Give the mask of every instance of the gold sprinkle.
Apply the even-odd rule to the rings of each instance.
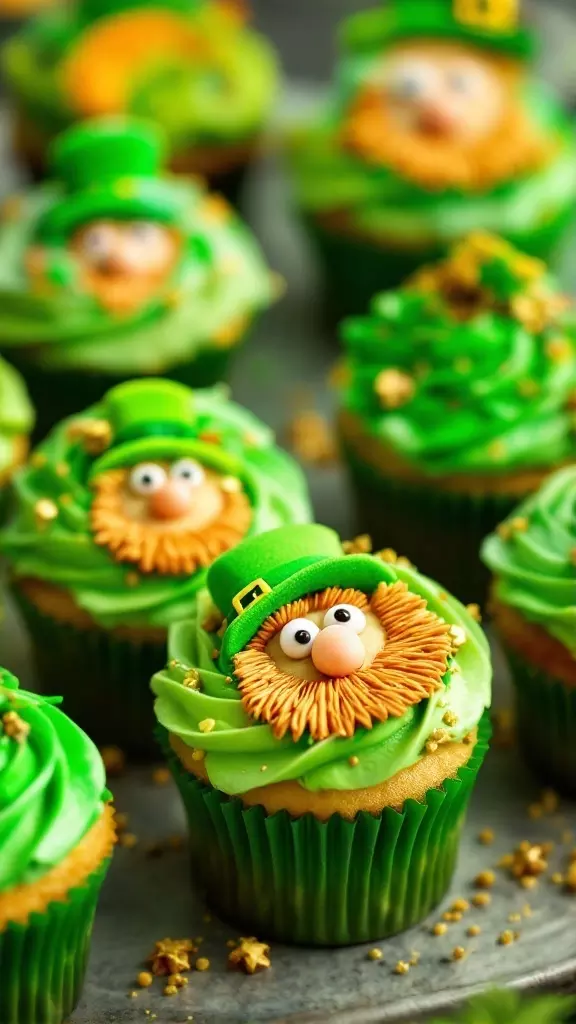
[[[38,524],[40,525],[49,523],[53,521],[57,518],[59,513],[58,508],[54,501],[44,498],[37,501],[34,507],[34,513]]]
[[[488,846],[493,844],[495,837],[494,831],[490,828],[486,828],[479,833],[478,839],[480,844]]]
[[[356,554],[370,554],[372,551],[372,538],[367,534],[362,534],[349,541],[345,541],[341,544],[345,555]]]
[[[411,956],[409,962],[410,966],[416,966],[420,963],[421,955],[419,951],[412,951]]]
[[[381,370],[374,382],[374,390],[383,408],[390,410],[398,409],[407,404],[413,398],[415,391],[415,382],[411,376],[396,368]]]
[[[216,725],[216,720],[212,718],[208,718],[199,722],[199,728],[202,733],[209,733],[213,731]]]
[[[449,710],[444,713],[442,721],[448,726],[451,727],[457,726],[459,720],[457,715],[453,711]]]
[[[169,975],[168,980],[168,984],[173,985],[178,989],[185,987],[188,983],[188,978],[179,973]]]
[[[30,732],[31,726],[14,711],[10,711],[3,714],[1,719],[3,728],[3,732],[6,737],[13,740],[20,745],[24,744]]]
[[[326,417],[314,409],[301,411],[293,417],[288,427],[288,446],[300,461],[308,465],[329,465],[337,462],[339,456],[337,440],[333,429]]]
[[[462,626],[455,624],[450,626],[449,632],[452,640],[452,645],[454,649],[457,649],[464,645],[467,641],[467,635],[466,631]]]
[[[267,771],[268,770],[268,766],[265,764],[264,764],[260,766],[260,771],[263,772]]]
[[[493,871],[490,870],[486,870],[479,873],[474,880],[474,885],[478,888],[487,889],[485,888],[490,888],[494,885],[495,879],[495,875]]]
[[[517,923],[521,922],[522,918],[522,917],[521,913],[515,912],[508,914],[508,921],[511,923]]]
[[[173,996],[177,994],[178,990],[177,985],[169,984],[164,987],[163,992],[163,996]]]
[[[530,904],[526,903],[527,904],[524,904],[522,908],[522,912],[523,916],[528,918],[532,916],[533,912]]]
[[[152,780],[155,785],[162,786],[166,785],[170,782],[171,778],[171,774],[167,767],[157,767],[152,773]]]
[[[563,874],[560,872],[554,872],[551,876],[551,882],[556,885],[560,885],[564,884],[565,879]]]
[[[472,925],[468,927],[466,934],[470,937],[476,937],[480,935],[482,930],[479,925]]]
[[[147,962],[151,964],[152,973],[157,976],[174,974],[190,970],[190,954],[196,952],[196,947],[190,939],[173,939],[167,938],[156,942],[153,953],[147,958]]]
[[[405,975],[409,972],[410,968],[410,964],[405,961],[398,961],[394,968],[394,974],[401,975]]]
[[[456,923],[462,920],[462,913],[458,911],[446,911],[442,916],[444,921],[451,923]]]
[[[238,942],[234,939],[228,939],[226,943],[227,948],[231,949],[236,948]]]
[[[125,575],[125,583],[127,587],[132,588],[139,586],[140,582],[140,577],[138,573],[133,570],[129,570]]]
[[[572,893],[576,893],[576,861],[573,861],[570,865],[567,872],[566,877],[566,888],[568,892]]]
[[[192,751],[191,757],[193,761],[201,761],[205,759],[206,753],[204,750],[196,749]]]
[[[124,771],[126,767],[126,757],[122,749],[116,746],[105,746],[100,749],[100,755],[104,764],[107,776],[120,776]]]
[[[461,946],[457,946],[452,950],[451,957],[452,961],[458,961],[463,959],[467,956],[467,952],[465,948]]]
[[[514,851],[513,860],[510,870],[513,877],[519,879],[529,876],[538,876],[544,873],[548,869],[548,864],[545,858],[545,852],[542,846],[525,841]]]
[[[373,948],[367,953],[367,958],[372,961],[378,961],[383,958],[383,954],[381,949],[377,948]]]
[[[491,895],[485,892],[476,894],[472,897],[471,902],[475,907],[480,908],[484,908],[491,903],[492,899]]]
[[[55,474],[61,478],[65,478],[70,472],[70,468],[67,463],[61,462],[56,464],[55,471],[57,473]]]
[[[462,913],[467,912],[470,908],[470,903],[466,899],[458,898],[452,905],[452,911]]]
[[[446,934],[448,930],[447,924],[442,922],[438,922],[433,926],[432,931],[433,936],[442,936]]]
[[[196,690],[200,688],[200,676],[199,672],[195,669],[191,669],[186,672],[182,681],[182,685],[187,688]]]
[[[259,942],[257,938],[253,937],[247,938],[240,938],[237,947],[230,952],[228,958],[229,964],[234,967],[244,970],[247,974],[253,974],[260,970],[269,968],[271,965],[269,954],[271,949],[268,944]]]
[[[438,743],[434,741],[430,740],[426,744],[426,752],[429,754],[435,753],[438,749]]]
[[[348,762],[351,767],[355,767],[360,763],[359,760],[358,756],[354,755],[353,755],[349,757]]]
[[[124,812],[120,812],[116,811],[114,817],[116,828],[117,833],[119,833],[126,830],[128,824],[129,818],[128,814]]]
[[[138,994],[139,994],[136,990],[132,990],[129,994],[129,997],[132,998],[137,998]]]
[[[511,868],[514,862],[514,854],[504,854],[498,862],[498,867],[505,869]]]
[[[67,435],[70,441],[78,441],[89,455],[98,456],[108,449],[112,442],[112,431],[110,423],[106,420],[100,419],[84,419],[72,423],[67,430]]]
[[[530,890],[538,886],[538,879],[533,876],[525,876],[520,879],[520,883],[523,888]]]
[[[196,970],[202,972],[207,971],[210,967],[210,959],[203,957],[196,959],[195,966]]]
[[[153,976],[150,972],[146,971],[141,971],[138,975],[136,980],[138,985],[142,988],[146,988],[151,986],[153,982]]]
[[[512,518],[509,522],[509,524],[513,532],[527,532],[529,525],[528,519],[525,517],[517,516]]]
[[[506,946],[512,944],[515,940],[517,934],[510,930],[503,930],[498,937],[497,941],[499,945]]]
[[[138,840],[137,836],[133,833],[127,832],[123,832],[118,839],[118,844],[123,847],[128,849],[132,849],[138,844]]]

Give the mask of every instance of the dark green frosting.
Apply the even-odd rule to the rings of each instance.
[[[60,863],[78,844],[98,819],[109,796],[105,788],[105,770],[98,750],[86,734],[55,706],[55,700],[20,690],[17,681],[10,673],[0,669],[0,867],[0,893],[17,885],[33,882]],[[10,734],[11,730],[2,720],[13,711],[24,724],[24,735],[20,742]]]
[[[562,311],[558,285],[543,272],[535,287],[549,303],[558,305],[542,325],[516,314],[531,289],[513,267],[524,260],[511,249],[503,249],[502,255],[480,257],[478,282],[484,300],[467,320],[458,318],[447,298],[421,281],[375,298],[369,315],[346,321],[341,332],[346,350],[347,383],[342,397],[345,409],[359,416],[367,433],[390,447],[422,473],[431,477],[454,473],[500,473],[523,468],[551,467],[576,455],[576,437],[571,403],[576,381],[576,334],[572,311]],[[385,371],[398,371],[409,392],[397,400],[383,401],[378,394]],[[454,250],[452,264],[464,263],[476,240],[472,239],[462,250]],[[498,248],[499,241],[481,238],[479,243]],[[441,274],[443,263],[432,273]]]

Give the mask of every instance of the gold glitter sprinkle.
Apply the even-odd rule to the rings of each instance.
[[[479,833],[478,839],[481,845],[485,845],[488,846],[493,844],[495,837],[494,831],[490,828],[486,828]]]
[[[78,441],[89,455],[98,456],[108,449],[112,442],[112,431],[110,423],[103,419],[83,419],[72,423],[69,427],[67,433],[69,440]]]
[[[153,770],[152,775],[152,780],[155,785],[162,786],[167,785],[171,779],[170,771],[165,767],[161,766]]]
[[[57,518],[59,513],[58,508],[53,500],[44,498],[37,501],[34,507],[34,512],[38,525],[44,525],[53,521]]]
[[[410,967],[409,963],[405,961],[398,961],[394,968],[394,974],[401,975],[405,975],[409,973]]]
[[[153,982],[153,975],[149,972],[143,971],[138,974],[136,981],[138,985],[142,988],[146,988],[151,986]]]
[[[14,711],[10,711],[3,714],[1,719],[3,728],[3,732],[6,737],[13,740],[20,745],[24,744],[30,732],[30,725],[25,721]]]
[[[199,672],[195,669],[191,669],[186,672],[182,681],[182,685],[187,688],[196,690],[200,688],[200,676]]]
[[[433,926],[432,930],[432,934],[437,937],[442,936],[446,934],[448,930],[448,925],[443,922],[438,922]]]
[[[500,868],[506,869],[511,868],[514,862],[514,854],[504,854],[500,859],[497,866]]]
[[[238,946],[229,953],[228,960],[231,966],[239,968],[250,974],[254,974],[256,971],[269,968],[271,964],[269,955],[270,951],[269,945],[258,941],[254,936],[247,938],[240,938]]]
[[[210,966],[210,959],[203,957],[197,959],[195,963],[195,967],[197,971],[202,972],[209,970]]]
[[[466,934],[470,937],[476,937],[480,935],[482,930],[479,925],[470,925],[467,930]]]
[[[192,751],[191,757],[193,761],[201,761],[205,759],[206,754],[204,750],[196,749]]]
[[[495,879],[495,875],[493,871],[489,870],[484,870],[478,874],[474,880],[474,885],[478,888],[487,889],[485,888],[490,888],[494,885]]]
[[[190,970],[190,954],[196,953],[196,948],[191,939],[174,939],[166,938],[156,942],[154,950],[146,960],[151,964],[152,973],[157,976],[174,974]]]
[[[371,554],[373,545],[371,537],[367,534],[362,534],[349,541],[343,541],[342,546],[345,555],[356,554]]]
[[[448,726],[451,727],[457,726],[459,720],[457,715],[453,711],[449,710],[444,713],[442,721]]]
[[[519,879],[532,876],[538,876],[544,873],[548,869],[548,864],[545,858],[543,847],[524,840],[514,852],[513,856],[513,860],[510,870],[513,877]]]
[[[348,762],[351,767],[355,767],[360,763],[359,760],[358,756],[354,755],[353,755],[349,757]]]
[[[378,961],[383,958],[383,954],[381,949],[377,948],[373,948],[367,953],[367,958],[372,961]]]
[[[114,817],[116,828],[117,833],[124,832],[127,828],[129,819],[129,815],[124,812],[120,812],[116,811]]]
[[[374,383],[374,390],[383,408],[391,410],[400,408],[408,403],[413,398],[415,391],[415,383],[412,377],[397,368],[389,368],[381,371],[377,376]]]
[[[442,913],[443,920],[449,923],[458,923],[462,918],[462,912],[453,910]]]
[[[497,941],[499,945],[506,946],[512,944],[515,940],[518,934],[508,929],[500,933],[498,937]]]
[[[216,725],[216,720],[212,718],[208,718],[199,722],[199,728],[202,733],[208,733],[213,731]]]
[[[178,992],[178,988],[174,985],[169,984],[164,987],[163,992],[163,996],[175,996]]]
[[[460,898],[455,900],[451,907],[452,911],[464,913],[470,909],[470,903],[466,899]]]

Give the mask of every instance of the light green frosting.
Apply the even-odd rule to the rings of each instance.
[[[504,311],[486,309],[465,322],[456,320],[439,295],[406,288],[376,297],[370,315],[351,319],[343,325],[343,338],[347,352],[347,381],[342,398],[344,408],[359,416],[366,431],[431,478],[445,474],[473,472],[501,473],[518,468],[554,466],[576,455],[576,436],[570,402],[576,378],[576,334],[572,316],[555,318],[542,332],[530,331]],[[378,399],[376,377],[384,370],[397,370],[413,379],[413,395],[397,408],[390,408]],[[497,261],[485,267],[493,276],[489,286],[502,289],[503,303],[512,279],[508,275],[509,268]],[[556,343],[561,337],[564,349],[559,359]],[[557,286],[550,279],[546,284],[553,295]]]
[[[181,12],[180,17],[198,30],[216,54],[213,62],[184,61],[181,56],[153,61],[149,69],[135,77],[124,113],[135,114],[153,119],[163,128],[175,153],[195,147],[233,145],[251,140],[263,128],[276,95],[278,68],[273,49],[264,37],[247,27],[237,27],[219,11],[216,3],[205,3]],[[84,3],[39,15],[9,42],[5,49],[3,64],[6,79],[19,102],[39,128],[53,134],[60,132],[77,119],[63,88],[60,74],[62,63],[84,32]],[[110,13],[120,13],[124,5],[120,3]],[[159,2],[158,9],[172,6]]]
[[[105,788],[105,770],[98,750],[85,733],[54,705],[55,698],[49,699],[18,689],[16,678],[0,668],[0,849],[0,893],[19,884],[32,883],[61,862],[78,844],[98,819],[109,796]],[[2,717],[13,711],[31,728],[23,742],[18,742],[3,731]]]
[[[32,428],[34,417],[33,410],[23,380],[14,368],[0,358],[0,475],[6,470],[10,469],[13,463],[15,454],[14,450],[15,440],[27,435]]]
[[[496,595],[499,601],[519,611],[526,619],[539,625],[560,642],[576,657],[576,464],[553,475],[540,490],[516,509],[508,519],[508,529],[492,535],[485,541],[482,551],[482,558],[496,576]]]
[[[572,1019],[576,1004],[575,998],[564,995],[553,996],[548,995],[533,999],[526,999],[522,993],[510,990],[493,990],[476,997],[455,1016],[451,1015],[450,1019],[434,1020],[430,1024],[561,1024]]]
[[[50,582],[68,590],[80,607],[105,629],[121,625],[166,628],[171,623],[190,614],[195,597],[205,578],[203,570],[191,576],[142,575],[138,586],[127,586],[127,573],[133,575],[134,565],[116,562],[105,548],[95,544],[89,522],[92,493],[88,478],[95,459],[86,454],[80,443],[69,438],[69,421],[62,422],[37,449],[35,459],[15,480],[16,515],[2,537],[2,547],[15,577],[29,577]],[[252,506],[251,533],[258,533],[283,525],[309,521],[310,512],[304,479],[295,462],[275,445],[273,433],[249,413],[228,399],[225,387],[195,391],[191,424],[197,435],[217,433],[221,442],[213,446],[220,461],[229,461],[229,472],[240,477]],[[37,501],[47,498],[55,501],[59,514],[52,522],[39,524],[35,515]],[[104,404],[91,407],[81,418],[104,418],[107,410]],[[141,461],[148,460],[145,440],[141,442]],[[46,460],[38,467],[38,457]]]
[[[40,216],[61,194],[55,184],[38,188],[23,197],[22,208],[14,219],[5,222],[0,230],[0,348],[15,349],[29,359],[41,359],[43,368],[108,373],[119,377],[146,374],[160,375],[172,368],[220,345],[219,334],[244,317],[247,324],[272,301],[272,280],[256,240],[232,209],[228,216],[214,217],[210,209],[210,200],[203,188],[189,181],[173,179],[174,205],[180,210],[177,225],[183,236],[182,255],[161,295],[132,316],[119,318],[111,315],[82,290],[76,265],[65,249],[55,248],[53,255],[53,273],[49,295],[33,294],[25,265],[26,252],[35,235]]]
[[[396,576],[407,583],[410,590],[426,598],[429,609],[450,623],[464,627],[468,641],[460,647],[444,679],[444,688],[407,711],[402,717],[375,724],[372,730],[358,729],[352,739],[334,738],[315,742],[305,735],[297,744],[288,736],[278,741],[267,724],[256,724],[244,711],[238,690],[219,671],[211,655],[220,642],[201,628],[211,603],[206,591],[201,592],[194,617],[175,626],[170,630],[168,667],[153,678],[152,688],[156,696],[155,710],[159,723],[190,747],[206,751],[204,763],[212,786],[230,795],[282,781],[297,781],[307,790],[351,790],[378,785],[419,760],[432,731],[443,726],[445,711],[454,710],[459,722],[449,730],[454,740],[462,740],[479,722],[490,701],[491,668],[488,645],[483,632],[460,603],[413,570],[395,567]],[[200,672],[201,689],[195,690],[181,684],[190,667]],[[216,722],[213,732],[201,732],[200,723],[210,717]],[[357,756],[360,762],[354,767],[349,764],[350,756]],[[268,765],[264,775],[261,769],[263,764]]]

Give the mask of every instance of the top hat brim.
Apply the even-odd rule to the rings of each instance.
[[[175,195],[172,187],[162,182],[154,182],[152,187],[143,187],[140,183],[131,191],[127,186],[124,191],[120,181],[115,188],[114,184],[91,191],[65,196],[59,199],[42,214],[37,226],[37,235],[40,240],[53,245],[65,243],[73,233],[87,223],[102,219],[126,220],[141,219],[163,223],[169,226],[178,223],[183,213],[181,197]]]

